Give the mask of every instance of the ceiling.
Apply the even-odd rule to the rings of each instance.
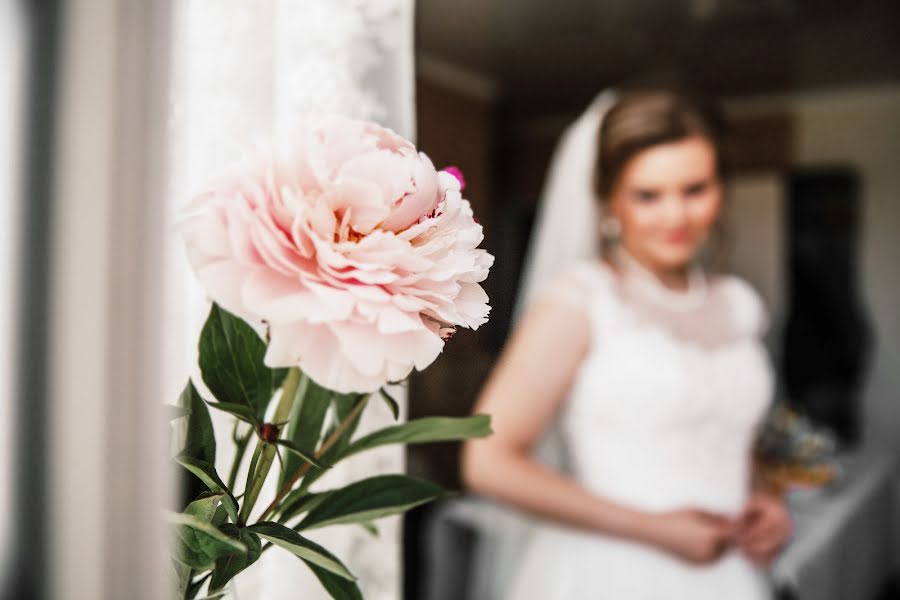
[[[602,87],[647,75],[673,77],[722,96],[730,97],[772,92],[900,81],[900,2],[887,0],[417,0],[417,50],[421,63],[447,65],[494,91],[503,108],[512,115],[553,114],[580,107]]]

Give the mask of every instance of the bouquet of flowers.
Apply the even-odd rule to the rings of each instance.
[[[823,487],[838,479],[840,472],[836,459],[837,442],[834,434],[827,430],[814,426],[807,417],[792,409],[786,403],[776,403],[767,418],[756,441],[755,458],[762,466],[762,475],[771,488],[780,492],[799,487]]]
[[[304,535],[307,530],[352,522],[372,529],[371,522],[443,496],[446,492],[432,483],[399,474],[370,477],[337,489],[313,490],[314,483],[336,462],[378,446],[465,439],[490,434],[489,416],[457,418],[430,417],[393,425],[363,436],[354,436],[360,416],[371,399],[385,402],[397,419],[400,409],[386,387],[433,362],[458,326],[474,329],[487,321],[488,299],[480,284],[486,277],[494,258],[479,246],[484,235],[462,193],[461,178],[456,170],[436,171],[429,159],[404,138],[376,124],[334,116],[310,118],[287,144],[244,160],[192,200],[180,225],[191,266],[213,303],[199,340],[199,368],[204,386],[188,382],[178,401],[176,462],[188,472],[190,494],[181,512],[167,514],[173,529],[173,598],[222,597],[229,581],[274,545],[299,557],[333,598],[362,598],[354,577],[338,557]],[[216,443],[209,407],[233,416],[234,461],[226,478],[215,471]],[[257,500],[270,474],[278,478],[273,502],[255,512]],[[251,446],[246,481],[239,487],[238,474]]]

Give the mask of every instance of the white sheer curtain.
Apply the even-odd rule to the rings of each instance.
[[[30,252],[48,256],[46,357],[46,398],[47,437],[46,555],[37,572],[50,597],[80,600],[157,599],[167,596],[169,560],[166,552],[167,532],[162,524],[161,507],[169,504],[173,469],[167,459],[169,422],[162,403],[161,358],[161,289],[164,281],[159,258],[164,251],[162,197],[165,98],[168,90],[169,1],[68,0],[49,12],[46,45],[59,50],[50,73],[55,79],[45,100],[54,110],[47,147],[34,165],[46,177],[49,196],[44,223],[48,249],[34,248],[35,240],[24,240]]]
[[[167,209],[171,219],[195,189],[250,146],[288,133],[300,113],[307,109],[339,112],[352,117],[373,119],[407,137],[414,136],[413,87],[413,0],[195,0],[176,4],[174,15],[170,137],[171,175]],[[166,383],[169,398],[175,398],[195,360],[195,345],[207,308],[202,292],[188,271],[181,246],[175,236],[167,246],[166,325],[168,329]],[[346,527],[323,530],[312,537],[343,558],[355,574],[367,600],[400,598],[400,551],[399,518],[379,522],[380,537],[375,538],[360,528]],[[235,581],[232,596],[239,599],[328,598],[316,579],[296,557],[282,551],[270,551]],[[321,482],[325,487],[384,472],[401,472],[404,467],[401,448],[386,448],[339,465]],[[388,424],[392,417],[379,404],[369,407],[360,427],[363,431]],[[227,472],[231,457],[221,450],[217,459],[220,472]],[[220,434],[228,432],[227,419],[216,413]],[[275,491],[265,490],[258,504],[264,507]],[[232,444],[223,436],[219,445],[223,450]]]

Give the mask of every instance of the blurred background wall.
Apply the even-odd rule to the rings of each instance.
[[[894,275],[900,250],[897,199],[900,189],[897,172],[900,84],[900,20],[898,4],[878,0],[809,2],[799,0],[634,2],[450,2],[420,0],[417,17],[417,111],[420,143],[439,165],[457,164],[467,176],[467,194],[485,227],[486,243],[504,268],[494,270],[488,281],[492,307],[491,322],[479,331],[456,337],[436,366],[414,382],[412,410],[466,412],[506,336],[517,289],[518,274],[549,157],[563,129],[605,87],[638,82],[677,82],[720,99],[730,118],[736,167],[732,185],[735,246],[745,245],[733,258],[735,266],[760,288],[770,304],[776,329],[770,344],[778,352],[777,326],[785,319],[784,248],[775,252],[773,245],[784,244],[786,186],[792,172],[812,168],[842,167],[857,174],[861,182],[858,275],[866,310],[876,330],[877,344],[865,400],[865,428],[878,440],[891,444],[890,430],[900,424],[900,404],[893,401],[900,334],[895,306],[900,295]],[[437,475],[453,480],[455,469],[442,463]],[[752,185],[763,185],[764,194],[745,193]]]
[[[491,299],[491,321],[476,332],[461,332],[427,373],[414,376],[410,394],[411,415],[468,413],[506,338],[515,304],[519,274],[548,162],[560,135],[598,93],[611,86],[653,82],[682,84],[720,100],[730,121],[735,167],[729,186],[728,214],[731,225],[731,269],[751,281],[768,301],[772,326],[767,340],[781,380],[780,396],[811,395],[788,387],[786,373],[803,368],[804,340],[786,342],[796,292],[805,286],[792,261],[802,237],[797,208],[817,193],[809,182],[847,182],[845,197],[834,201],[849,213],[837,252],[843,253],[829,286],[836,287],[838,313],[852,315],[846,326],[851,339],[823,345],[847,346],[861,375],[856,391],[842,392],[836,403],[852,409],[832,416],[837,425],[846,424],[848,445],[900,451],[900,316],[900,20],[900,4],[882,0],[783,0],[563,1],[513,0],[465,1],[419,0],[417,8],[417,107],[419,142],[440,167],[451,163],[462,168],[469,186],[466,194],[485,227],[486,247],[498,257],[486,287]],[[450,444],[408,449],[409,470],[459,488],[457,445]],[[407,598],[414,598],[428,572],[423,539],[433,508],[424,508],[407,517]],[[819,359],[812,351],[806,361],[814,370]]]
[[[866,306],[873,324],[877,341],[863,400],[863,437],[868,443],[889,445],[896,449],[900,441],[896,433],[900,427],[900,310],[900,151],[900,84],[886,84],[783,94],[733,101],[728,104],[729,112],[737,117],[773,111],[790,114],[794,125],[794,161],[795,166],[850,165],[859,173],[862,183],[862,211],[859,274]],[[777,319],[784,319],[784,304],[773,304]]]

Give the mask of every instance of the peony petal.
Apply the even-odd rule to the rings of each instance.
[[[413,175],[411,161],[396,153],[386,150],[376,150],[353,157],[349,160],[338,170],[337,182],[348,180],[370,182],[379,186],[381,191],[380,204],[384,206],[391,206],[395,200],[416,191],[416,187],[413,183]]]
[[[420,161],[411,161],[412,171],[411,176],[414,187],[414,191],[398,198],[391,208],[391,214],[383,223],[383,228],[394,231],[400,231],[413,225],[423,216],[432,213],[437,206],[439,201],[437,173],[427,156],[420,154]]]
[[[262,315],[257,315],[244,305],[242,297],[242,289],[253,270],[234,261],[224,260],[217,260],[195,269],[197,277],[211,299],[230,312],[248,320],[258,320]]]
[[[333,211],[341,216],[350,209],[352,216],[349,223],[356,232],[362,234],[368,234],[388,216],[389,210],[384,202],[381,190],[376,184],[368,181],[356,179],[345,179],[337,183],[333,184],[323,196]]]
[[[390,306],[386,307],[382,307],[378,314],[377,323],[378,331],[382,333],[388,334],[420,330],[424,328],[421,317],[417,313],[413,316]]]
[[[317,297],[319,302],[329,305],[336,319],[345,319],[349,317],[356,303],[355,297],[344,290],[335,288],[312,281],[308,279],[304,283],[309,290]]]
[[[226,230],[226,220],[224,212],[212,208],[206,213],[197,214],[184,219],[178,223],[177,227],[184,239],[187,246],[195,256],[218,257],[230,256],[232,252],[227,235],[223,235],[223,231]]]
[[[340,345],[340,352],[343,358],[350,362],[355,369],[366,376],[376,376],[381,372],[385,361],[385,344],[387,336],[379,335],[374,326],[349,322],[332,323],[332,329],[336,336]]]
[[[268,270],[259,269],[251,275],[243,289],[242,301],[254,314],[263,315],[271,325],[301,321],[320,323],[348,317],[349,311],[342,311],[343,306],[335,303],[331,304],[322,302],[318,296],[305,288],[296,278],[290,278]]]

